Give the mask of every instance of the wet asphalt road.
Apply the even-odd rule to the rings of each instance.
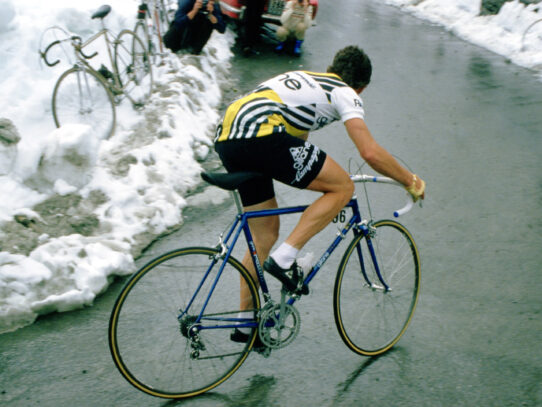
[[[369,126],[377,140],[409,165],[429,183],[424,208],[412,211],[402,221],[414,235],[422,256],[422,292],[416,315],[407,333],[392,351],[378,358],[363,358],[352,353],[342,343],[334,326],[331,299],[335,271],[344,243],[313,282],[312,294],[297,305],[302,317],[301,332],[295,342],[265,359],[254,353],[230,379],[210,393],[191,400],[171,401],[152,398],[132,388],[116,371],[107,348],[108,316],[121,283],[114,284],[90,309],[43,317],[32,326],[0,336],[0,404],[7,406],[407,406],[542,406],[542,160],[542,84],[531,72],[508,63],[503,58],[466,43],[441,29],[371,0],[343,0],[339,2],[322,1],[317,26],[309,30],[303,58],[276,57],[264,43],[261,55],[248,59],[236,56],[231,64],[234,83],[225,98],[237,97],[265,78],[289,69],[325,70],[336,50],[347,44],[361,45],[373,59],[373,82],[363,94]],[[139,265],[169,249],[195,244],[210,245],[234,213],[230,201],[220,206],[186,211],[187,222],[178,232],[154,244],[139,261]],[[314,134],[311,139],[346,167],[355,153],[340,123]],[[401,198],[393,193],[373,192],[372,197],[374,218],[390,217]],[[303,203],[315,196],[277,186],[280,204]],[[323,250],[334,226],[310,243],[307,252]],[[288,218],[282,223],[281,237],[285,236],[296,218]]]

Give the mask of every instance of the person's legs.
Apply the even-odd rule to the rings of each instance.
[[[276,37],[279,42],[275,49],[276,52],[282,52],[284,49],[285,42],[288,36],[288,31],[285,27],[281,26],[279,26],[276,31]]]
[[[192,53],[197,55],[201,53],[201,51],[208,41],[213,31],[213,27],[211,23],[204,15],[199,13],[194,20],[198,19],[191,25],[193,32],[192,31],[191,41]]]
[[[285,27],[281,26],[277,28],[276,33],[276,37],[279,42],[283,42],[286,41],[287,38],[289,33],[287,29]]]
[[[307,28],[305,24],[306,23],[298,23],[295,29],[294,34],[296,39],[299,40],[304,40],[305,33]]]
[[[290,289],[297,284],[298,277],[283,277],[283,270],[290,268],[299,249],[313,236],[327,225],[353,195],[353,185],[347,173],[332,159],[327,156],[325,152],[308,142],[288,134],[275,134],[270,136],[245,140],[234,140],[216,143],[215,148],[228,172],[245,171],[253,171],[263,173],[263,177],[243,184],[239,190],[245,209],[277,208],[272,179],[300,189],[309,189],[322,192],[325,194],[306,209],[298,224],[286,241],[286,249],[283,244],[278,247],[279,256],[268,258],[269,251],[277,240],[279,219],[265,218],[251,220],[250,226],[255,240],[260,261],[264,259],[264,269],[283,282]],[[255,277],[255,271],[248,252],[242,262]],[[242,307],[248,308],[247,299],[241,298]],[[274,260],[270,268],[268,260]],[[303,293],[309,292],[303,288]]]
[[[310,205],[303,213],[297,225],[285,241],[289,245],[299,250],[315,235],[331,222],[331,221],[350,200],[354,192],[354,185],[346,171],[335,162],[331,157],[327,156],[323,166],[317,177],[308,185],[307,189],[323,192],[323,195]]]
[[[272,247],[278,238],[279,230],[279,220],[278,216],[270,216],[272,217],[253,218],[249,220],[249,225],[256,249],[261,264],[267,258]],[[251,211],[278,208],[275,197],[260,203],[243,207],[245,211]],[[240,309],[243,310],[253,307],[248,289],[245,282],[241,280],[241,296]],[[256,272],[250,252],[248,248],[244,257],[242,263],[247,269],[257,283],[258,281]]]
[[[293,51],[294,55],[299,56],[301,55],[301,49],[304,39],[305,32],[307,27],[304,23],[299,23],[296,27],[295,31],[294,32],[296,40],[295,43],[294,49]]]
[[[246,6],[246,14],[243,39],[243,52],[248,56],[252,51],[252,49],[260,39],[261,28],[262,24],[262,16],[265,5],[265,0],[248,0]]]
[[[181,30],[176,26],[175,21],[170,24],[170,26],[168,30],[163,37],[164,45],[173,52],[176,52],[183,48],[184,44],[186,44],[187,32],[186,28]]]

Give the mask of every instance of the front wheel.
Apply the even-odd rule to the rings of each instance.
[[[100,138],[109,138],[114,132],[116,120],[116,114],[113,96],[102,78],[84,67],[75,66],[62,74],[59,78],[53,91],[52,104],[52,112],[56,127],[71,123],[90,125]]]
[[[121,374],[136,388],[151,395],[171,399],[191,397],[210,390],[228,379],[241,365],[247,357],[257,334],[257,315],[260,305],[257,287],[246,268],[232,257],[225,264],[216,249],[192,247],[169,252],[151,261],[132,276],[121,291],[112,311],[109,328],[109,344],[113,359]],[[243,324],[249,329],[248,342],[234,342],[230,337],[233,327]],[[246,283],[245,304],[253,304],[239,317],[240,282]],[[222,268],[221,276],[216,277]]]
[[[334,290],[334,316],[338,331],[345,344],[356,353],[367,356],[372,356],[384,353],[396,344],[406,330],[411,320],[418,300],[420,284],[420,264],[418,250],[408,230],[397,222],[390,220],[381,220],[372,225],[372,231],[368,238],[361,234],[355,237],[345,252],[338,269]],[[378,278],[377,267],[383,281]],[[370,245],[373,250],[371,254]]]

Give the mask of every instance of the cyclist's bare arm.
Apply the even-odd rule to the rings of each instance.
[[[411,186],[416,180],[416,187],[421,189],[423,181],[418,177],[415,178],[413,174],[398,163],[392,155],[375,141],[364,121],[359,118],[348,119],[344,124],[350,137],[356,146],[362,158],[375,170],[381,174],[392,178],[407,187]]]

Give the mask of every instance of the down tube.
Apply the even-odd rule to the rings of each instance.
[[[318,262],[314,265],[309,274],[305,279],[305,284],[308,284],[315,276],[329,257],[333,252],[341,241],[345,239],[349,231],[353,226],[361,221],[361,216],[356,198],[354,196],[350,201],[344,208],[351,208],[353,213],[347,224],[344,227],[338,234],[338,235],[326,251],[321,257]],[[358,231],[354,228],[354,234],[357,235]]]

